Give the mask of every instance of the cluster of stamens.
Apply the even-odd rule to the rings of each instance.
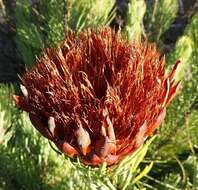
[[[62,152],[71,157],[79,157],[85,164],[98,165],[105,161],[109,165],[115,164],[126,155],[130,154],[143,144],[144,140],[153,133],[163,120],[165,116],[167,106],[174,97],[179,88],[180,83],[175,83],[174,78],[179,62],[177,62],[168,76],[165,76],[165,72],[164,65],[165,61],[153,45],[146,42],[142,43],[130,43],[123,40],[119,35],[114,33],[111,29],[105,28],[98,32],[90,31],[68,34],[58,48],[54,49],[48,49],[37,62],[35,68],[27,72],[23,75],[21,89],[23,96],[14,96],[15,102],[20,108],[29,113],[30,120],[36,129],[45,137],[52,141],[58,148]]]

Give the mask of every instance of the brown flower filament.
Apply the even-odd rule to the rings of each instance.
[[[166,107],[173,98],[179,89],[180,83],[175,84],[174,79],[175,72],[179,64],[178,61],[170,73],[166,78],[164,66],[165,60],[159,54],[154,45],[147,43],[128,43],[108,28],[104,28],[99,32],[89,31],[77,34],[73,33],[68,34],[60,46],[55,49],[48,49],[44,55],[37,61],[37,65],[31,70],[25,73],[22,79],[22,84],[21,88],[23,96],[14,96],[15,101],[19,107],[28,112],[31,120],[36,129],[44,136],[55,143],[58,148],[67,155],[71,157],[79,156],[82,161],[87,164],[98,165],[105,161],[109,165],[117,163],[120,159],[136,150],[144,141],[150,135],[151,135],[164,119]]]

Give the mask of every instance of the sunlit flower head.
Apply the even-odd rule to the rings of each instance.
[[[48,49],[38,61],[35,67],[23,75],[21,88],[23,96],[14,96],[16,103],[20,108],[29,113],[30,120],[34,126],[42,135],[50,140],[66,155],[72,157],[79,157],[84,164],[99,165],[103,162],[111,165],[116,163],[125,156],[132,153],[141,146],[146,138],[151,135],[164,119],[167,106],[173,98],[178,90],[180,85],[174,81],[175,72],[180,62],[176,63],[169,75],[165,76],[164,59],[157,50],[155,46],[146,42],[142,43],[128,42],[122,39],[120,35],[114,33],[110,28],[105,28],[97,32],[89,30],[89,31],[78,33],[69,33],[59,47],[55,49]]]

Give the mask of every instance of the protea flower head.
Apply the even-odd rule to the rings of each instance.
[[[134,152],[144,141],[158,127],[165,117],[166,108],[175,95],[179,88],[180,84],[174,81],[174,76],[179,63],[177,62],[168,76],[165,76],[164,57],[160,55],[155,46],[146,42],[142,43],[128,42],[122,39],[120,35],[114,33],[110,28],[105,28],[97,32],[89,30],[85,32],[77,33],[69,33],[59,47],[55,49],[47,49],[34,68],[23,75],[21,88],[23,96],[14,96],[15,102],[20,108],[29,113],[30,120],[34,126],[42,135],[50,140],[65,154],[71,157],[79,157],[84,164],[99,165],[104,161],[109,165],[115,164],[125,156]]]

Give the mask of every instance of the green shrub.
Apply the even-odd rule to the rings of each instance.
[[[191,21],[186,28],[183,35],[178,40],[173,51],[166,55],[167,70],[169,70],[176,60],[180,59],[182,63],[176,76],[177,80],[182,80],[182,89],[178,96],[167,110],[167,115],[165,121],[156,134],[157,137],[150,146],[151,140],[147,141],[143,147],[133,155],[128,157],[114,167],[108,169],[105,164],[98,168],[85,167],[78,160],[76,161],[66,158],[54,151],[48,141],[43,139],[32,127],[27,115],[16,108],[11,97],[15,92],[14,85],[0,85],[0,153],[0,173],[0,189],[33,189],[108,189],[139,189],[143,188],[152,189],[194,189],[198,188],[198,163],[197,155],[198,143],[198,69],[198,12],[196,12]],[[28,68],[33,66],[36,58],[46,47],[55,47],[64,37],[65,33],[73,29],[78,32],[88,28],[98,28],[109,25],[115,17],[115,2],[112,0],[89,0],[42,0],[37,2],[26,0],[18,0],[16,3],[16,45],[19,55],[24,62],[24,66]],[[140,40],[144,38],[151,42],[155,42],[161,50],[163,43],[163,35],[170,27],[177,15],[178,11],[178,0],[156,0],[146,4],[144,0],[130,0],[128,6],[125,25],[121,30],[123,36],[129,40]],[[143,162],[141,162],[147,151],[148,148],[148,153]]]

